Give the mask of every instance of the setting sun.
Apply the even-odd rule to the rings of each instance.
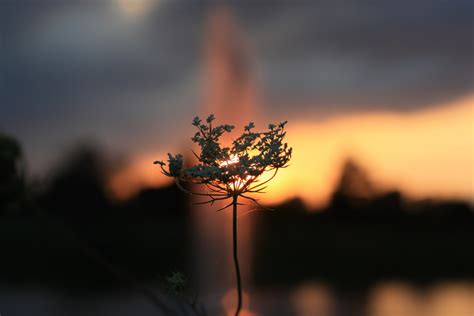
[[[237,178],[233,183],[233,191],[237,191],[244,187],[246,183],[252,179],[252,177],[250,176],[246,176],[245,179]],[[225,166],[234,165],[238,163],[239,161],[239,157],[236,155],[231,155],[229,160],[225,161],[224,161],[219,165],[220,167]]]

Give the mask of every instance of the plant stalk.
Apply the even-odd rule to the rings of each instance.
[[[237,201],[238,197],[235,195],[233,198],[233,252],[233,256],[236,274],[237,288],[238,300],[237,305],[237,309],[234,316],[238,316],[241,310],[242,306],[242,293],[241,276],[239,263],[238,258],[238,252],[237,229]]]

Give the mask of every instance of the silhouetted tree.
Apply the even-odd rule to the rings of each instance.
[[[25,179],[24,175],[25,171],[25,165],[21,148],[18,142],[12,137],[0,133],[0,214],[3,214],[16,211],[20,209],[25,199]]]
[[[398,215],[402,213],[404,205],[404,200],[400,191],[394,190],[395,191],[390,191],[379,195],[372,199],[368,208],[368,212],[373,214],[377,214],[387,216],[394,215]]]
[[[367,207],[369,200],[375,196],[376,191],[365,170],[363,169],[352,160],[348,159],[343,166],[340,179],[332,196],[330,205],[332,210],[339,212],[344,212],[348,210]]]
[[[365,170],[352,160],[348,159],[343,166],[340,179],[333,193],[329,209],[337,214],[354,215],[387,216],[400,215],[404,206],[403,204],[404,200],[402,195],[398,190],[389,191],[385,191],[378,188],[373,183]]]
[[[189,196],[173,185],[159,188],[145,188],[140,191],[124,205],[128,209],[135,215],[151,217],[164,219],[181,218],[185,217],[189,215]]]
[[[81,145],[68,154],[58,168],[52,171],[44,197],[45,210],[54,212],[84,214],[92,214],[98,211],[103,211],[109,207],[106,191],[107,171],[104,157],[98,149],[91,145]]]

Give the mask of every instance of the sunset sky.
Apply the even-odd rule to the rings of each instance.
[[[469,0],[395,2],[386,0],[370,3],[322,1],[236,1],[226,1],[236,30],[224,36],[231,48],[234,42],[246,55],[242,58],[237,54],[229,59],[237,64],[231,78],[243,76],[254,105],[255,120],[261,128],[266,122],[289,120],[288,140],[294,148],[294,159],[290,168],[282,171],[266,198],[269,203],[295,196],[302,196],[311,205],[323,205],[332,191],[344,160],[351,158],[358,162],[382,188],[399,188],[414,197],[455,197],[474,201],[473,182],[474,115],[473,36],[474,6]],[[190,122],[195,115],[206,115],[208,94],[219,89],[207,86],[215,78],[209,70],[209,53],[206,47],[214,48],[207,24],[214,1],[127,0],[81,1],[53,1],[3,0],[0,4],[0,130],[18,138],[23,146],[31,174],[44,175],[54,162],[78,141],[86,139],[99,144],[112,155],[129,162],[111,180],[111,186],[117,194],[129,194],[142,185],[165,183],[151,163],[169,151],[186,150],[192,130]],[[238,105],[225,110],[239,116]]]

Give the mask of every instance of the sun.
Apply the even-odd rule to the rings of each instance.
[[[219,166],[221,167],[235,164],[239,162],[239,157],[236,155],[230,155],[229,159],[220,163]]]
[[[241,190],[247,183],[253,179],[255,178],[249,175],[244,178],[238,177],[234,180],[234,181],[231,186],[232,191],[236,192],[237,191]],[[220,163],[219,166],[220,167],[228,166],[233,165],[239,163],[239,157],[236,155],[230,155],[229,159]]]
[[[148,13],[151,9],[159,3],[159,0],[113,0],[117,3],[118,8],[123,15],[128,18],[137,18],[142,17]]]

